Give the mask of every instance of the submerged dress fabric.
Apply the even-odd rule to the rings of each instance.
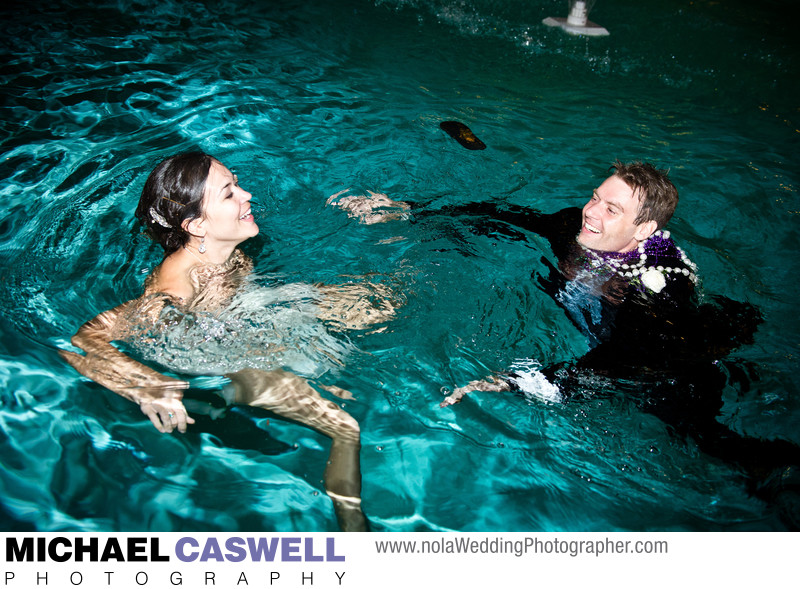
[[[322,292],[309,284],[295,283],[272,286],[259,284],[256,276],[249,273],[249,261],[237,250],[230,262],[223,268],[201,267],[192,276],[198,294],[188,304],[157,293],[146,294],[141,301],[128,315],[129,330],[121,337],[143,360],[156,363],[173,372],[198,375],[223,375],[247,368],[266,370],[285,369],[308,378],[317,378],[342,366],[345,358],[355,348],[343,335],[330,333],[319,316]]]

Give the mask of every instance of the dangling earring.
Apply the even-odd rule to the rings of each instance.
[[[198,248],[198,252],[201,254],[205,253],[206,249],[205,243],[205,239],[206,238],[202,237],[200,246]]]

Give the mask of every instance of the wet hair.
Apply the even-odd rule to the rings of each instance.
[[[678,191],[669,179],[667,170],[659,170],[649,163],[635,162],[625,164],[617,161],[611,168],[616,176],[623,180],[634,192],[637,196],[639,201],[639,210],[634,223],[639,224],[652,220],[656,222],[658,229],[662,229],[671,218],[678,203]]]
[[[147,234],[162,246],[167,256],[187,244],[191,236],[182,226],[183,223],[201,217],[206,182],[212,163],[219,161],[209,155],[199,151],[174,155],[164,160],[156,166],[147,179],[135,213],[136,218],[144,225]]]

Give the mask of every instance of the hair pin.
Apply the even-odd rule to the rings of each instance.
[[[170,228],[171,226],[166,220],[166,219],[157,212],[155,210],[152,206],[151,208],[150,206],[149,213],[153,221],[158,224],[166,228]]]
[[[174,200],[164,196],[162,196],[161,199],[166,200],[175,204],[182,207],[186,205],[183,203],[178,202]]]

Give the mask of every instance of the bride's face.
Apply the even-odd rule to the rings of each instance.
[[[203,213],[201,226],[205,231],[204,235],[206,247],[212,247],[216,243],[231,243],[238,244],[258,234],[259,228],[255,221],[250,208],[250,202],[252,195],[239,186],[238,178],[221,163],[213,161],[207,178],[203,203]]]

